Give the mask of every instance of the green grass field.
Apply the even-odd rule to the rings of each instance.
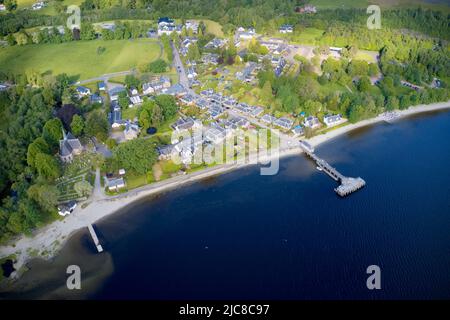
[[[35,3],[36,2],[38,1],[32,0],[17,0],[17,4],[18,8],[31,7],[31,5]]]
[[[148,63],[158,58],[161,50],[159,44],[154,39],[141,39],[137,40],[119,40],[105,41],[101,40],[89,41],[81,41],[58,44],[46,44],[9,47],[0,49],[0,69],[3,71],[9,71],[19,73],[29,70],[35,70],[42,73],[47,73],[55,75],[62,73],[66,73],[71,76],[76,76],[81,80],[96,77],[108,73],[128,70],[136,67],[141,64]],[[101,54],[97,54],[97,48],[101,46],[107,49]]]

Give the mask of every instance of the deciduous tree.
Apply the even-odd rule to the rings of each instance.
[[[71,131],[74,135],[78,137],[82,135],[84,128],[84,120],[81,115],[75,114],[73,117],[70,125]]]
[[[87,117],[85,128],[85,132],[88,136],[92,137],[96,137],[99,141],[106,141],[108,136],[109,128],[109,124],[107,120],[106,115],[100,110],[95,110],[90,113]]]
[[[150,140],[146,139],[136,139],[123,143],[119,144],[113,151],[113,160],[115,164],[118,168],[123,168],[128,171],[132,173],[139,174],[145,174],[150,170],[157,159],[157,153],[153,144]]]
[[[50,146],[55,147],[59,144],[59,140],[61,140],[63,136],[62,129],[63,128],[62,123],[59,118],[54,118],[52,119],[47,121],[44,126],[42,136],[45,140]]]
[[[38,153],[35,157],[35,166],[40,176],[48,180],[52,181],[59,177],[61,173],[61,169],[59,164],[57,160],[52,156],[47,154],[42,153]]]

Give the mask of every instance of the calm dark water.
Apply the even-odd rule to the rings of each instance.
[[[344,200],[334,193],[335,182],[323,173],[316,170],[314,164],[302,156],[283,159],[277,176],[259,176],[259,167],[252,167],[211,179],[140,202],[124,211],[96,224],[102,243],[107,252],[101,255],[94,254],[94,248],[85,231],[79,234],[71,248],[66,248],[51,264],[63,285],[66,277],[62,266],[68,263],[85,263],[90,270],[108,270],[93,288],[84,289],[84,297],[100,299],[223,299],[415,299],[450,298],[450,112],[421,115],[392,124],[381,124],[359,130],[338,138],[318,148],[317,153],[347,175],[364,177],[368,185]],[[366,286],[366,267],[374,264],[381,267],[381,290],[369,291]],[[35,290],[29,290],[21,296],[40,297]],[[45,297],[66,297],[64,290],[59,292]]]

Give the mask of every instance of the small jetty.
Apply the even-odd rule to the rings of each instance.
[[[89,224],[88,227],[90,234],[99,253],[101,253],[103,250],[102,246],[100,244],[97,236],[92,224]]]
[[[347,177],[343,175],[336,169],[324,160],[318,157],[314,152],[314,148],[310,144],[305,141],[300,140],[300,145],[301,149],[311,158],[316,162],[318,166],[334,180],[340,183],[340,185],[334,189],[339,196],[344,197],[360,189],[365,186],[365,182],[362,178],[358,177],[358,178]]]

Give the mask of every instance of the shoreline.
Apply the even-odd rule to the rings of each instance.
[[[132,190],[126,193],[95,200],[93,196],[84,203],[89,204],[83,209],[80,204],[72,214],[35,231],[31,237],[20,236],[14,244],[0,247],[0,259],[14,254],[16,262],[13,267],[17,270],[6,280],[13,281],[23,273],[26,262],[34,258],[42,258],[48,260],[54,257],[72,235],[87,226],[118,212],[130,204],[149,196],[187,185],[209,177],[215,176],[253,165],[255,158],[250,156],[249,162],[236,164],[222,164],[185,175],[181,175]],[[446,109],[450,109],[450,101],[426,105],[418,105],[401,111],[396,110],[397,117],[393,119],[387,119],[385,114],[353,124],[349,124],[319,135],[307,140],[314,147],[319,145],[350,131],[384,121],[390,120],[395,121],[416,114]],[[303,152],[299,147],[296,147],[280,151],[279,155],[275,155],[263,157],[260,161],[264,163],[278,156],[280,159],[288,156],[299,155]]]
[[[382,114],[370,119],[363,120],[353,124],[349,124],[344,126],[328,132],[324,134],[319,135],[307,140],[311,145],[315,147],[336,137],[356,129],[371,125],[388,120],[394,122],[412,115],[423,113],[430,112],[447,109],[450,109],[450,100],[446,102],[442,102],[426,105],[420,105],[414,106],[404,110],[393,110],[397,115],[397,117],[393,119],[388,119]]]

